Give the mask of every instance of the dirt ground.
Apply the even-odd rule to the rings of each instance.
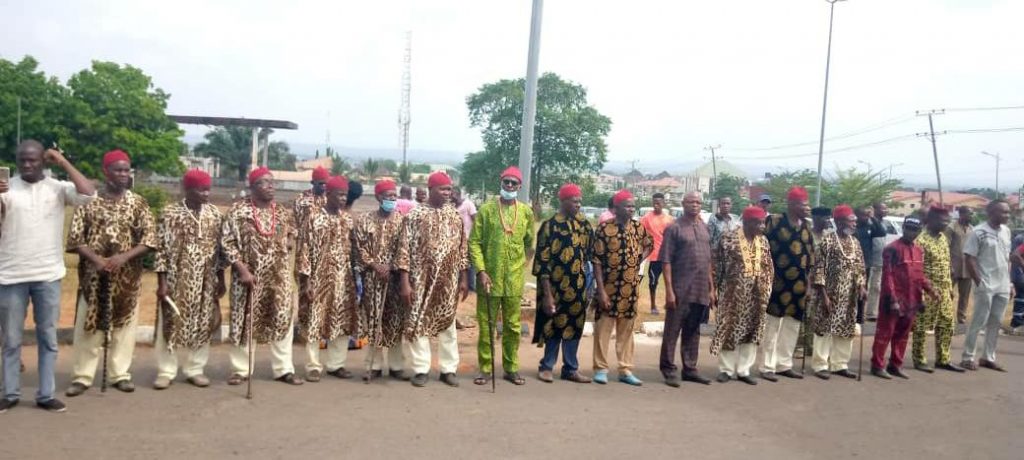
[[[1018,337],[1000,338],[1000,360],[1012,371],[1007,375],[984,370],[963,375],[942,372],[930,375],[910,370],[911,381],[883,381],[867,375],[861,383],[844,379],[765,382],[753,387],[737,382],[707,386],[688,384],[677,390],[661,384],[657,364],[659,340],[638,335],[636,374],[647,382],[640,389],[613,382],[607,386],[538,382],[534,374],[540,351],[524,340],[519,354],[528,383],[523,388],[499,381],[496,394],[470,383],[475,364],[472,334],[461,333],[461,388],[451,389],[436,380],[435,370],[427,387],[419,390],[404,382],[381,380],[368,385],[326,377],[324,381],[295,388],[271,380],[266,348],[260,348],[253,400],[244,400],[244,387],[227,387],[227,347],[216,346],[207,372],[215,383],[208,389],[197,389],[181,381],[161,393],[149,387],[156,374],[152,347],[138,346],[132,373],[140,389],[129,395],[112,389],[103,395],[95,387],[79,398],[67,399],[69,412],[53,415],[30,407],[36,379],[33,347],[25,349],[24,402],[0,417],[6,439],[2,458],[109,458],[222,457],[279,458],[291,457],[392,458],[413,454],[426,458],[608,458],[628,456],[632,458],[845,458],[1021,458],[1024,441],[1019,434],[1024,386],[1024,340]],[[63,391],[69,380],[70,348],[60,348],[58,390]],[[580,348],[582,368],[590,374],[592,341],[585,337]],[[716,368],[702,339],[701,371],[711,377]],[[349,353],[350,369],[361,369],[363,350]],[[305,361],[301,347],[293,349],[297,368]],[[960,356],[961,337],[954,342],[954,356]]]

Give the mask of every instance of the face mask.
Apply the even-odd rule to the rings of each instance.
[[[380,208],[385,212],[389,213],[393,212],[396,208],[397,204],[397,200],[385,200],[381,202]]]
[[[516,199],[517,195],[517,192],[511,191],[507,191],[501,188],[500,193],[502,199],[507,200],[512,200]]]

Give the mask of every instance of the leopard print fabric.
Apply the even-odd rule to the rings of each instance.
[[[299,336],[309,343],[324,340],[333,340],[340,336],[357,335],[358,320],[355,282],[351,259],[352,251],[351,235],[353,226],[353,219],[349,213],[330,214],[322,207],[311,211],[299,233],[302,242],[299,246],[296,271],[307,277],[312,290],[308,304],[300,304],[298,317],[299,321]]]
[[[227,263],[233,265],[237,262],[245,263],[256,279],[253,291],[253,340],[257,343],[267,343],[283,339],[292,326],[293,306],[293,291],[292,248],[297,234],[293,212],[279,205],[275,206],[277,218],[276,226],[272,226],[273,208],[253,208],[248,198],[234,204],[227,215],[222,228],[222,250]],[[238,272],[232,268],[232,283],[230,289],[230,305],[231,341],[236,345],[240,345],[246,335],[245,322],[247,290],[238,280]],[[266,236],[257,231],[255,219],[259,219],[261,229],[270,233]]]
[[[862,251],[857,239],[851,236],[842,238],[836,233],[827,233],[822,236],[821,244],[816,248],[812,273],[814,286],[824,286],[826,294],[831,301],[832,306],[831,311],[825,311],[824,304],[816,289],[811,291],[808,303],[813,309],[812,329],[815,334],[821,336],[830,335],[847,338],[854,337],[859,293],[866,285],[865,268]]]
[[[130,250],[140,244],[153,249],[158,247],[154,220],[147,202],[143,197],[128,190],[119,200],[112,200],[101,193],[88,204],[77,208],[74,212],[66,243],[69,253],[82,246],[88,247],[101,257],[107,258]],[[143,269],[141,256],[125,263],[117,272],[109,275],[112,310],[112,326],[116,329],[129,324],[136,314]],[[84,299],[87,305],[85,328],[87,332],[95,332],[101,318],[98,297],[100,275],[95,266],[81,256],[78,264],[79,282],[78,297]]]
[[[385,218],[377,210],[357,216],[353,238],[363,279],[363,291],[360,306],[360,330],[362,335],[369,340],[371,345],[378,347],[390,347],[398,343],[404,322],[409,316],[409,310],[398,300],[398,275],[393,270],[387,278],[379,277],[371,267],[372,263],[381,263],[391,265],[399,242],[399,235],[403,218],[399,212],[389,213]]]
[[[771,294],[771,288],[774,277],[774,264],[770,250],[770,245],[766,237],[760,234],[755,237],[755,242],[744,242],[743,230],[740,228],[727,233],[720,238],[716,256],[723,271],[723,279],[718,304],[718,326],[711,345],[711,353],[716,355],[722,350],[735,350],[738,344],[760,344],[764,331],[767,305]]]
[[[413,301],[409,319],[404,328],[405,335],[409,340],[425,336],[433,337],[450,327],[455,318],[458,301],[460,273],[467,269],[467,241],[462,220],[453,205],[447,203],[439,209],[426,204],[418,206],[405,217],[394,262],[397,269],[408,272],[412,291]]]
[[[220,240],[223,215],[216,206],[205,203],[197,214],[181,202],[168,205],[164,210],[158,225],[159,247],[154,270],[166,276],[169,295],[179,309],[180,317],[172,320],[173,311],[163,302],[159,302],[161,313],[163,333],[171,350],[177,347],[196,349],[210,343],[212,333],[220,324],[220,310],[216,291],[220,280],[218,273],[224,269],[220,257]]]

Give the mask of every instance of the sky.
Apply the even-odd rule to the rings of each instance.
[[[531,5],[530,0],[220,1],[145,2],[124,0],[0,0],[0,57],[13,61],[32,54],[45,72],[64,79],[96,59],[130,64],[145,70],[157,86],[170,93],[169,114],[285,119],[298,123],[297,131],[278,131],[273,138],[291,142],[300,155],[327,141],[345,151],[397,148],[401,74],[406,30],[412,33],[412,78],[410,148],[449,160],[482,148],[479,132],[469,126],[465,99],[486,82],[525,76]],[[682,173],[709,157],[705,146],[720,145],[717,155],[753,173],[817,166],[830,4],[823,0],[656,1],[552,0],[544,1],[540,68],[586,86],[590,103],[613,121],[608,141],[610,168],[624,170],[634,162],[641,171]],[[953,186],[995,186],[996,160],[979,152],[1001,154],[1001,188],[1019,188],[1024,167],[1024,33],[1024,2],[972,0],[849,0],[836,3],[828,102],[824,169],[872,166],[912,183],[935,183],[931,143],[917,134],[929,131],[927,117],[914,116],[917,110],[948,109],[934,118],[936,141],[944,183]],[[189,139],[197,139],[207,127],[186,127]],[[1023,128],[999,132],[962,132],[1003,128]],[[955,110],[1012,107],[1005,110]]]

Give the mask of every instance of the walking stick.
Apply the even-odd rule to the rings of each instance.
[[[109,274],[104,273],[100,273],[97,294],[98,306],[100,309],[100,326],[104,333],[103,346],[103,352],[101,386],[101,393],[105,393],[108,385],[108,371],[109,349],[111,337],[113,313],[113,308],[111,295]]]
[[[254,314],[253,293],[253,289],[249,288],[247,293],[246,308],[246,340],[248,351],[248,374],[247,382],[246,399],[252,400],[252,384],[255,359],[255,347],[253,341]]]
[[[494,314],[492,302],[492,298],[490,295],[489,290],[485,289],[486,302],[488,311],[489,339],[491,362],[491,375],[492,393],[496,393],[496,387],[495,370],[496,366],[495,359],[495,324]]]
[[[863,372],[863,365],[864,343],[864,337],[865,331],[864,325],[865,324],[861,323],[859,345],[859,353],[858,372],[857,381],[861,381],[861,377]]]

